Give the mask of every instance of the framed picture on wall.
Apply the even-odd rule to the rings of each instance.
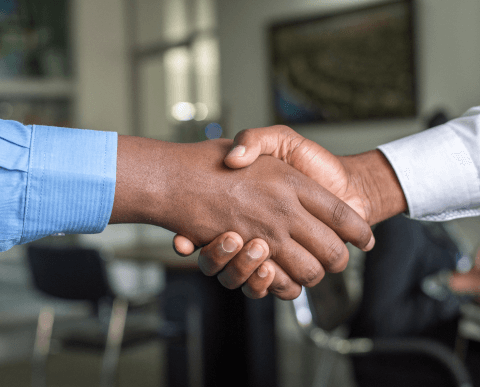
[[[271,87],[274,111],[274,120],[276,124],[348,122],[360,120],[415,117],[416,105],[413,0],[401,0],[300,20],[273,23],[269,28]]]

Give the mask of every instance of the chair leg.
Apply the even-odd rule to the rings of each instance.
[[[54,319],[54,311],[53,307],[48,306],[41,309],[38,320],[32,362],[32,387],[46,387],[46,370],[47,360],[49,352]]]
[[[103,359],[101,378],[101,387],[113,387],[115,383],[116,372],[121,349],[128,307],[128,301],[122,299],[116,298],[113,303],[107,338],[106,347]]]

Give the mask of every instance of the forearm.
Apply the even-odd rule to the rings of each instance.
[[[367,212],[367,222],[371,225],[375,224],[396,215],[404,212],[408,209],[406,199],[397,177],[391,165],[382,153],[378,150],[373,150],[358,155],[350,156],[340,157],[342,163],[349,172],[350,178],[349,184],[354,185],[358,192],[362,194],[362,200]]]
[[[165,187],[166,177],[162,169],[166,167],[164,158],[169,144],[151,139],[129,136],[119,136],[118,140],[117,161],[117,174],[114,203],[109,224],[124,223],[152,223],[154,216],[158,222],[157,215],[162,213],[161,200],[151,201],[154,193],[158,199],[166,196]]]
[[[230,212],[230,207],[227,203],[228,192],[224,192],[226,188],[221,186],[228,180],[225,174],[227,170],[221,161],[231,145],[231,140],[222,140],[218,142],[206,142],[191,144],[180,144],[130,136],[119,136],[117,156],[117,175],[114,202],[109,224],[124,223],[141,223],[155,225],[183,235],[195,235],[194,239],[195,245],[202,245],[218,236],[223,229],[219,230],[218,220],[228,221],[227,217]]]

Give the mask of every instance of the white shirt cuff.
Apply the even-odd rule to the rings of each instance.
[[[415,219],[433,221],[444,221],[461,217],[476,216],[480,215],[480,183],[478,170],[469,152],[457,130],[455,120],[446,124],[378,147],[389,161],[397,176],[404,192],[409,210],[409,216]]]

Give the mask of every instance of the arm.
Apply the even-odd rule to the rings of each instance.
[[[291,167],[273,158],[261,157],[250,167],[234,171],[224,166],[223,159],[233,143],[228,140],[218,140],[192,144],[176,144],[135,137],[120,136],[118,146],[117,179],[115,198],[110,223],[140,222],[154,224],[185,235],[197,245],[205,245],[227,230],[237,230],[242,239],[249,240],[260,239],[254,259],[258,259],[258,254],[269,257],[276,274],[271,290],[282,298],[294,298],[300,291],[300,285],[312,286],[320,281],[325,269],[332,271],[343,270],[348,260],[348,253],[341,239],[348,240],[362,248],[366,247],[372,236],[370,228],[354,211],[329,192]]]
[[[274,285],[280,297],[291,298],[301,290],[297,283],[312,285],[321,279],[325,268],[335,271],[342,270],[348,259],[348,253],[340,237],[365,248],[372,236],[370,228],[355,212],[333,195],[314,182],[280,161],[261,156],[254,166],[236,171],[226,168],[222,162],[232,143],[228,140],[209,141],[193,144],[177,144],[126,136],[118,137],[118,158],[117,153],[117,135],[113,133],[51,127],[25,126],[17,122],[0,121],[0,145],[4,151],[0,155],[2,179],[0,203],[3,217],[0,227],[0,247],[4,250],[15,244],[24,243],[58,232],[73,233],[90,233],[101,232],[107,223],[145,223],[157,225],[182,234],[199,245],[207,244],[227,229],[236,230],[241,238],[261,240],[255,256],[269,254],[276,274]],[[289,285],[290,278],[295,278],[297,288]]]

